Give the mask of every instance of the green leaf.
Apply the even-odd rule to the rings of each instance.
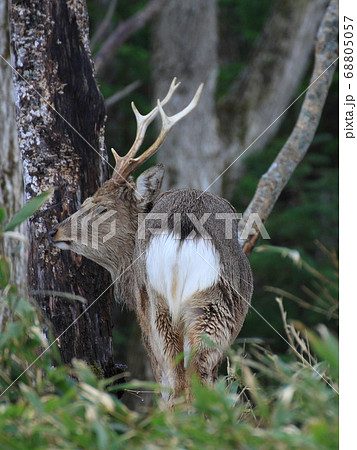
[[[7,257],[1,256],[0,259],[0,288],[5,288],[5,286],[9,283],[10,279],[11,269],[10,262]]]
[[[44,204],[52,195],[54,189],[50,189],[50,190],[42,193],[25,204],[21,210],[17,213],[15,215],[7,225],[5,228],[5,231],[11,231],[23,222],[28,218]]]
[[[5,210],[4,208],[0,208],[0,223],[3,221],[6,215]]]

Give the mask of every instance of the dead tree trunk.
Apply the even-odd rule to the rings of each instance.
[[[57,188],[51,202],[29,220],[29,237],[30,241],[28,274],[30,291],[39,291],[34,297],[53,325],[55,337],[61,335],[58,344],[63,361],[67,364],[74,357],[85,359],[105,376],[110,376],[117,372],[112,355],[112,305],[110,292],[104,290],[111,284],[109,274],[97,265],[76,255],[55,249],[49,242],[47,234],[53,226],[77,210],[83,200],[94,193],[108,175],[103,135],[104,131],[105,110],[102,96],[95,81],[88,40],[88,18],[84,1],[54,0],[50,2],[18,0],[11,2],[10,17],[15,89],[16,96],[18,138],[23,161],[25,194],[28,199],[54,186]],[[83,296],[88,300],[87,306],[69,301],[56,295],[45,295],[40,292],[49,290],[67,292]],[[82,311],[89,306],[88,312],[79,317]]]

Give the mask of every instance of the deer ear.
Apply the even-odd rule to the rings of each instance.
[[[155,200],[160,190],[164,173],[164,168],[163,164],[158,164],[143,172],[138,178],[136,182],[136,193],[135,193],[138,203],[142,205],[145,205]]]

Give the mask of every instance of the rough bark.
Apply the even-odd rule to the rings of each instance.
[[[59,335],[70,325],[74,323],[60,338],[58,344],[64,363],[70,362],[73,357],[83,358],[96,367],[107,377],[117,372],[112,357],[112,341],[111,296],[109,291],[101,295],[110,284],[109,274],[97,265],[73,253],[61,252],[49,243],[47,233],[53,226],[77,210],[83,200],[94,193],[98,187],[109,176],[103,137],[105,115],[104,102],[95,81],[88,40],[88,19],[84,0],[74,2],[62,0],[55,0],[50,2],[15,0],[11,2],[10,16],[12,46],[16,97],[18,138],[23,161],[25,194],[28,199],[53,186],[57,188],[51,202],[34,215],[29,222],[29,234],[30,244],[28,273],[30,289],[34,291],[50,290],[67,292],[80,295],[88,300],[87,306],[93,304],[83,316],[76,320],[85,307],[80,304],[70,302],[56,296],[36,295],[36,300],[52,323],[55,337]]]
[[[313,47],[315,35],[327,4],[326,0],[299,1],[289,0],[278,0],[272,14],[255,46],[251,59],[243,75],[239,77],[226,95],[215,108],[215,89],[218,70],[217,45],[216,0],[188,2],[169,0],[163,8],[153,29],[153,54],[152,58],[154,93],[156,97],[162,94],[174,75],[184,82],[185,93],[194,91],[199,82],[203,81],[207,84],[199,107],[190,118],[175,129],[167,141],[166,147],[159,153],[158,159],[166,165],[166,187],[176,188],[185,186],[201,189],[207,188],[235,158],[263,132],[289,104],[304,73]],[[228,196],[237,179],[239,160],[232,169],[210,186],[211,191]],[[251,148],[263,148],[277,131],[280,122],[278,119]]]
[[[266,173],[261,177],[254,196],[238,225],[241,234],[251,213],[258,213],[262,223],[266,221],[276,202],[282,190],[290,178],[295,169],[305,155],[311,143],[317,128],[336,66],[335,61],[338,55],[337,37],[338,33],[338,0],[331,0],[318,32],[315,50],[315,64],[308,89],[296,124],[289,138]],[[256,242],[259,235],[258,229],[255,224],[244,245],[244,253],[249,254]]]
[[[0,206],[5,209],[7,220],[13,216],[21,207],[23,203],[23,190],[22,179],[21,158],[17,142],[17,138],[15,116],[15,108],[13,92],[12,75],[11,67],[9,66],[10,60],[10,46],[8,20],[8,13],[7,2],[0,2],[0,56],[0,81],[0,151],[1,155],[0,164]],[[17,285],[18,289],[21,294],[25,293],[27,284],[26,276],[27,270],[26,249],[23,243],[17,240],[11,239],[7,239],[2,243],[3,247],[0,252],[8,257],[11,263],[11,267],[12,281]],[[24,223],[17,231],[23,234],[26,234],[26,228]]]

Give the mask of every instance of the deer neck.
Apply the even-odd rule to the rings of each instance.
[[[130,309],[134,309],[135,302],[133,289],[134,283],[134,264],[133,257],[135,245],[136,234],[138,226],[138,211],[132,211],[132,216],[124,237],[117,238],[117,240],[114,246],[114,251],[110,263],[106,268],[110,272],[114,288],[114,296],[116,301]]]

